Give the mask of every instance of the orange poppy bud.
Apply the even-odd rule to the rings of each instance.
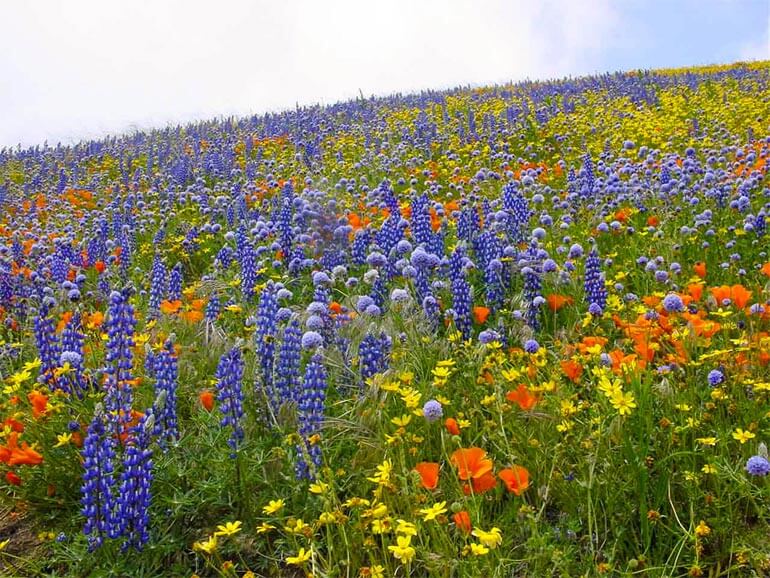
[[[447,418],[445,421],[445,426],[448,432],[452,435],[460,435],[460,429],[457,422],[454,418]]]
[[[213,393],[208,390],[203,390],[199,395],[199,399],[202,406],[209,412],[213,410],[215,398]]]
[[[470,534],[472,527],[469,513],[464,510],[454,514],[452,518],[457,528],[466,534]]]
[[[695,263],[694,267],[694,271],[700,278],[705,279],[706,275],[706,264],[700,261]]]

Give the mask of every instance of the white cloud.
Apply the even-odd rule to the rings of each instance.
[[[123,130],[132,126],[149,127],[221,115],[255,113],[317,102],[328,103],[357,96],[361,90],[365,95],[532,78],[543,78],[597,71],[605,39],[612,38],[619,19],[608,0],[488,0],[299,1],[223,1],[216,4],[199,0],[108,2],[101,0],[34,1],[0,3],[0,145],[66,142]]]

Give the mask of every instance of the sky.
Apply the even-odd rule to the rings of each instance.
[[[248,115],[318,103],[327,104],[356,97],[531,79],[543,79],[622,70],[770,59],[770,0],[363,0],[217,0],[0,0],[0,146],[71,143],[117,133],[232,115]]]

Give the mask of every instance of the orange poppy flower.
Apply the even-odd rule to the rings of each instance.
[[[574,303],[574,299],[571,297],[558,294],[550,294],[545,297],[548,305],[552,312],[556,312],[558,311],[567,305],[570,305]]]
[[[104,320],[104,314],[100,311],[96,311],[91,314],[84,315],[83,322],[84,327],[91,330],[99,328],[103,324]]]
[[[94,263],[94,267],[97,271],[100,274],[104,272],[106,268],[106,263],[102,260],[98,260]]]
[[[702,279],[705,279],[707,272],[706,265],[703,261],[699,261],[695,263],[693,268],[696,275]]]
[[[561,366],[562,370],[568,378],[572,381],[576,383],[580,380],[583,372],[583,368],[581,364],[572,359],[561,361]]]
[[[188,310],[183,312],[179,315],[183,320],[189,323],[196,323],[200,321],[204,318],[204,312],[197,310]]]
[[[213,392],[207,390],[203,390],[199,395],[199,400],[201,404],[206,410],[210,412],[213,410],[215,398]]]
[[[335,301],[332,301],[329,305],[329,307],[330,311],[334,314],[340,314],[342,310],[342,308],[341,304]]]
[[[8,471],[5,476],[8,483],[12,485],[19,486],[21,485],[21,479],[17,474],[12,471]]]
[[[770,277],[770,262],[768,262],[764,264],[760,270],[761,273],[768,277]]]
[[[699,283],[693,283],[687,285],[687,291],[690,297],[696,301],[700,301],[702,297],[703,289],[703,284]]]
[[[474,493],[481,494],[493,489],[497,486],[497,481],[493,473],[489,471],[477,478],[471,478],[471,485]],[[468,488],[466,495],[470,492],[467,484],[464,489]]]
[[[445,426],[448,432],[452,435],[460,435],[460,429],[458,424],[455,419],[450,417],[445,420]]]
[[[167,314],[173,314],[178,312],[182,305],[182,301],[178,300],[171,301],[165,300],[160,303],[160,309],[162,313]]]
[[[731,298],[732,300],[738,308],[742,309],[746,307],[751,299],[753,292],[746,289],[743,285],[738,284],[731,287]]]
[[[450,459],[451,463],[458,469],[458,475],[461,480],[478,479],[492,471],[493,467],[492,461],[486,457],[486,451],[477,447],[463,448],[454,451]]]
[[[474,306],[473,309],[473,314],[475,319],[477,323],[482,324],[486,322],[488,317],[490,313],[490,309],[486,307],[482,306]]]
[[[431,490],[437,487],[439,472],[439,464],[434,462],[419,462],[414,468],[420,475],[423,488]]]
[[[538,403],[539,399],[537,395],[532,394],[524,384],[520,384],[516,390],[510,391],[506,394],[506,399],[518,405],[523,411],[529,411]]]
[[[712,287],[710,290],[711,294],[720,306],[726,300],[730,300],[737,308],[742,309],[746,307],[752,296],[753,292],[747,290],[743,285],[737,284],[736,285],[730,286],[724,285],[716,287]]]
[[[590,353],[589,350],[597,346],[602,347],[607,343],[608,339],[603,337],[597,336],[585,336],[582,341],[577,344],[578,349],[581,354],[585,354]]]
[[[73,311],[67,311],[62,313],[59,321],[56,328],[56,333],[61,333],[65,328],[70,321],[73,315]]]
[[[529,473],[527,469],[522,466],[514,465],[510,468],[506,468],[500,471],[498,475],[503,482],[508,490],[518,496],[529,487]]]
[[[463,510],[454,514],[453,514],[452,518],[457,528],[466,534],[470,534],[472,527],[469,512]]]
[[[3,427],[8,427],[11,431],[20,433],[24,431],[24,425],[20,422],[10,417],[3,422]]]
[[[33,411],[33,417],[37,419],[46,413],[47,409],[48,397],[41,393],[36,390],[32,390],[28,395],[29,400],[32,405]]]
[[[18,433],[14,432],[8,438],[8,442],[6,446],[0,446],[0,461],[6,462],[9,466],[22,465],[39,465],[43,460],[43,456],[33,449],[24,441],[21,447],[18,446]]]

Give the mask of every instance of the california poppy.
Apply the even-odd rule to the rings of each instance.
[[[214,404],[214,394],[208,390],[203,390],[199,395],[199,400],[202,406],[208,411],[212,411]]]
[[[764,264],[760,270],[761,273],[768,277],[770,277],[770,262],[768,262]]]
[[[445,420],[445,426],[448,432],[452,435],[460,435],[460,429],[456,420],[450,417]]]
[[[43,460],[43,456],[33,449],[24,441],[20,448],[18,445],[18,433],[14,432],[8,436],[8,441],[6,446],[0,446],[0,461],[6,462],[9,466],[22,465],[39,465]]]
[[[474,317],[477,323],[482,324],[486,322],[488,317],[490,313],[490,309],[487,307],[481,306],[473,307],[473,311]]]
[[[492,461],[486,457],[486,451],[477,447],[463,448],[454,451],[450,459],[451,463],[458,469],[458,475],[461,480],[477,479],[492,471],[493,467]]]
[[[204,318],[204,313],[199,310],[185,310],[179,315],[183,320],[189,323],[196,323],[200,321]]]
[[[17,474],[12,471],[8,471],[5,476],[8,483],[12,485],[19,486],[21,485],[21,479]]]
[[[463,510],[454,514],[453,514],[452,518],[457,528],[466,534],[470,534],[472,527],[469,512]]]
[[[703,288],[703,284],[699,283],[693,283],[687,285],[687,290],[689,295],[696,301],[700,301],[702,297]]]
[[[518,405],[523,411],[529,411],[538,403],[539,399],[537,395],[532,394],[524,384],[520,384],[516,390],[510,391],[506,394],[506,399]]]
[[[562,370],[569,379],[575,383],[579,381],[581,377],[583,372],[583,368],[581,364],[572,359],[561,361],[561,366]]]
[[[501,471],[497,474],[503,482],[508,490],[518,496],[529,487],[529,473],[527,469],[522,466],[514,465]]]
[[[47,410],[48,397],[35,389],[28,394],[28,398],[33,408],[33,417],[36,419],[45,414]]]
[[[182,305],[182,302],[179,300],[168,301],[170,300],[165,300],[160,303],[160,309],[162,313],[167,314],[173,314],[178,312]]]
[[[478,477],[471,479],[471,484],[474,493],[481,494],[495,488],[497,484],[497,481],[493,473],[490,471]]]
[[[706,269],[706,265],[703,261],[699,261],[697,262],[696,262],[693,268],[696,275],[700,277],[701,279],[705,279],[707,270]]]
[[[558,294],[550,294],[546,296],[546,300],[551,311],[555,313],[567,305],[570,305],[574,303],[574,299],[571,297]]]
[[[439,464],[434,462],[419,462],[414,468],[420,475],[423,488],[432,490],[437,487],[439,471]]]

